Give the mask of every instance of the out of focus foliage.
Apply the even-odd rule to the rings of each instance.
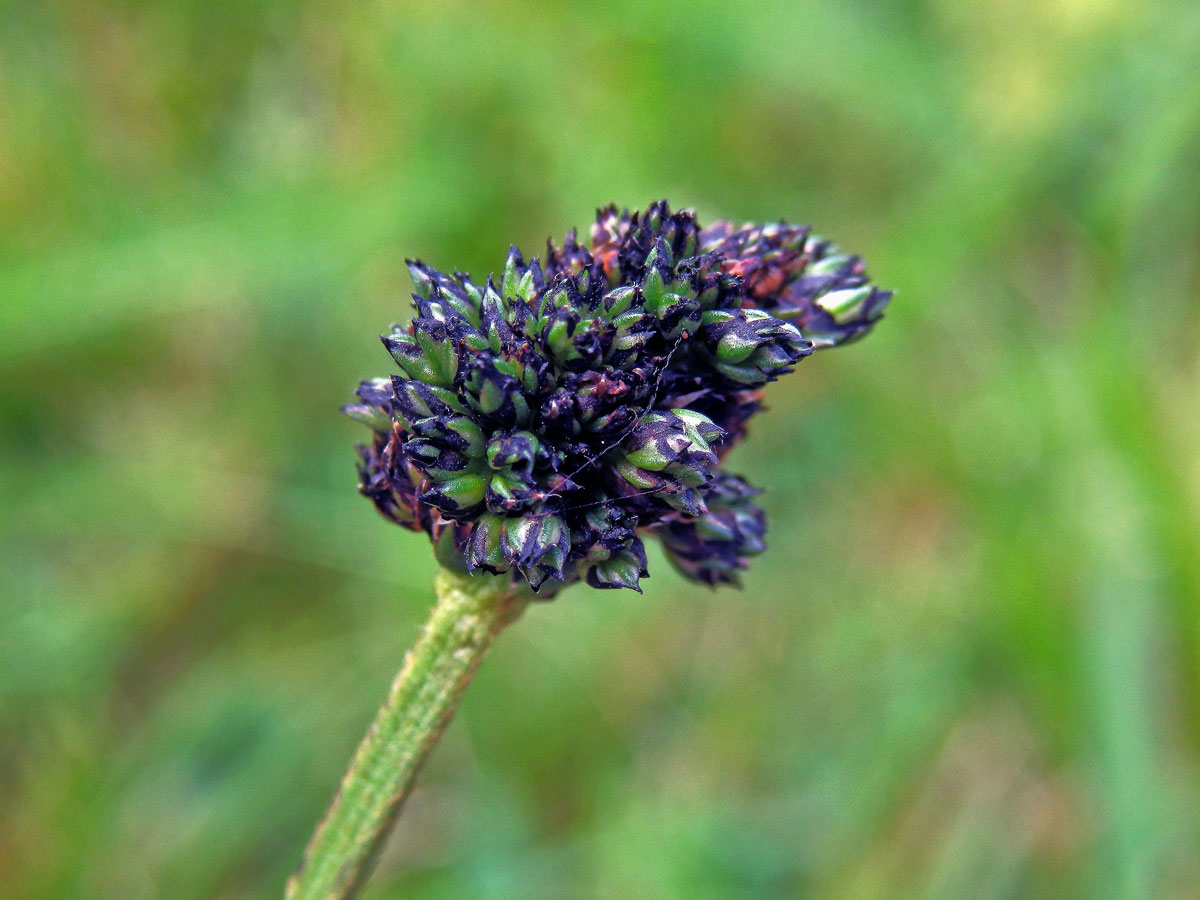
[[[636,207],[665,195],[711,219],[809,221],[863,255],[898,298],[871,341],[808,361],[767,395],[771,408],[731,463],[765,487],[771,546],[737,591],[694,588],[653,559],[645,596],[575,587],[532,611],[496,648],[430,766],[366,898],[1198,898],[1200,873],[1200,27],[1196,4],[1124,0],[663,3],[341,2],[42,2],[0,5],[0,849],[0,893],[9,900],[274,897],[426,610],[433,564],[426,539],[388,526],[354,492],[357,427],[336,412],[356,378],[379,368],[378,334],[407,310],[406,255],[481,275],[501,267],[509,241],[531,248],[610,200]]]

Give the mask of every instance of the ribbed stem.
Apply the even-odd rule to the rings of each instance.
[[[307,846],[301,866],[288,882],[285,900],[347,900],[354,897],[366,879],[414,783],[418,771],[450,721],[459,700],[496,635],[519,616],[530,598],[507,578],[465,575],[442,569],[436,580],[437,602],[416,646],[409,652],[387,698],[357,750],[329,808]]]

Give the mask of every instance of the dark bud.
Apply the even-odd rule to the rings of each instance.
[[[415,487],[403,464],[396,459],[396,442],[393,436],[377,434],[371,444],[358,446],[360,461],[358,468],[360,493],[369,498],[383,516],[404,527],[420,531],[424,526],[421,513],[423,509],[418,502]]]
[[[453,385],[458,365],[457,341],[451,340],[445,323],[429,318],[417,317],[407,332],[399,329],[388,335],[381,336],[381,340],[399,366],[409,378],[448,388]]]
[[[363,381],[355,393],[363,402],[342,407],[342,412],[351,418],[379,433],[386,434],[392,430],[392,391],[390,379],[379,378]]]
[[[707,513],[695,518],[679,518],[668,522],[657,529],[669,559],[687,577],[706,584],[738,583],[738,573],[747,567],[749,557],[764,551],[766,523],[765,514],[751,500],[758,492],[739,477],[728,473],[720,473],[706,496]]]
[[[407,264],[415,288],[414,301],[428,301],[428,314],[444,322],[454,315],[460,316],[475,325],[479,324],[479,312],[482,295],[480,287],[471,282],[470,278],[462,273],[449,276],[427,266],[418,260],[408,260]]]
[[[494,469],[512,468],[525,474],[532,471],[540,446],[538,438],[529,431],[516,431],[509,433],[500,433],[494,436],[488,444],[486,450],[486,457],[489,466]]]
[[[465,413],[466,409],[453,392],[418,381],[405,380],[393,375],[392,383],[394,409],[409,422],[429,416],[446,416],[456,413]]]
[[[534,258],[527,267],[517,247],[511,246],[506,263],[501,286],[501,294],[510,305],[516,303],[531,304],[545,291],[545,280],[538,260]]]
[[[647,258],[642,286],[643,301],[646,312],[657,319],[663,339],[673,340],[685,331],[694,333],[700,322],[701,311],[699,302],[693,297],[676,292],[668,282],[673,281],[672,258],[670,250],[663,241],[659,240]]]
[[[704,313],[703,324],[698,335],[714,368],[731,381],[750,386],[757,386],[776,379],[780,375],[787,373],[797,361],[812,352],[812,343],[804,338],[796,327],[780,320],[759,309],[735,310],[712,310]]]
[[[735,229],[726,221],[703,231],[701,239],[704,249],[717,254],[722,260],[722,271],[739,280],[750,302],[770,312],[784,287],[801,274],[809,258],[805,253],[805,244],[809,231],[807,227],[792,226],[781,222]]]
[[[412,424],[413,433],[422,438],[426,438],[463,454],[470,459],[483,457],[485,441],[483,432],[479,424],[467,415],[443,415],[414,420]]]
[[[568,232],[561,248],[556,247],[552,241],[547,241],[547,252],[545,274],[546,281],[552,281],[560,275],[569,274],[573,275],[592,268],[596,262],[591,251],[577,242],[577,232],[573,229]]]
[[[883,315],[893,292],[880,290],[870,283],[853,284],[861,278],[842,280],[837,278],[829,279],[821,276],[800,279],[787,289],[781,298],[778,314],[794,322],[817,348],[839,345],[862,338]],[[824,286],[823,281],[835,284],[841,284],[831,289]]]
[[[563,567],[570,549],[570,532],[563,517],[551,514],[544,513],[504,519],[500,544],[501,553],[510,566],[520,571],[527,579],[535,592],[547,578],[564,579]]]
[[[449,518],[460,519],[468,517],[482,509],[486,490],[490,479],[486,474],[468,472],[436,481],[431,478],[430,486],[420,494],[420,501],[437,509]]]
[[[717,458],[710,445],[723,435],[723,431],[705,416],[687,409],[673,411],[653,412],[644,417],[623,445],[623,451],[615,462],[615,470],[622,478],[640,492],[662,494],[662,500],[672,507],[696,515],[705,509],[699,489],[709,486]]]
[[[586,572],[586,581],[591,587],[605,589],[628,588],[641,592],[639,579],[648,576],[645,551],[642,542],[635,538],[629,547],[620,551],[607,559],[588,566]]]
[[[513,374],[515,367],[510,363],[485,355],[471,359],[465,364],[461,379],[460,395],[483,419],[497,427],[508,427],[525,424],[528,420],[530,411],[521,383]]]

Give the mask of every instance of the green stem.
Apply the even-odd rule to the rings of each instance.
[[[301,866],[288,882],[285,900],[347,900],[354,897],[366,879],[414,783],[418,771],[450,721],[459,700],[496,635],[519,616],[530,598],[505,578],[459,574],[443,569],[436,580],[437,602],[416,646],[409,652],[387,698],[359,746],[327,812],[309,842]]]

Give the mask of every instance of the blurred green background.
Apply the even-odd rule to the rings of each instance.
[[[743,592],[687,586],[654,554],[645,596],[575,588],[532,612],[497,645],[420,784],[366,898],[1200,898],[1200,7],[1121,0],[509,4],[502,2],[43,2],[0,3],[0,871],[4,898],[274,898],[429,606],[432,563],[425,539],[386,524],[355,491],[353,444],[366,432],[336,413],[359,379],[391,369],[376,335],[407,314],[406,255],[486,275],[514,241],[531,253],[609,201],[636,207],[663,196],[712,218],[804,221],[867,257],[877,281],[900,291],[888,317],[866,342],[813,358],[768,394],[771,408],[732,463],[767,489],[771,550],[752,567]]]

